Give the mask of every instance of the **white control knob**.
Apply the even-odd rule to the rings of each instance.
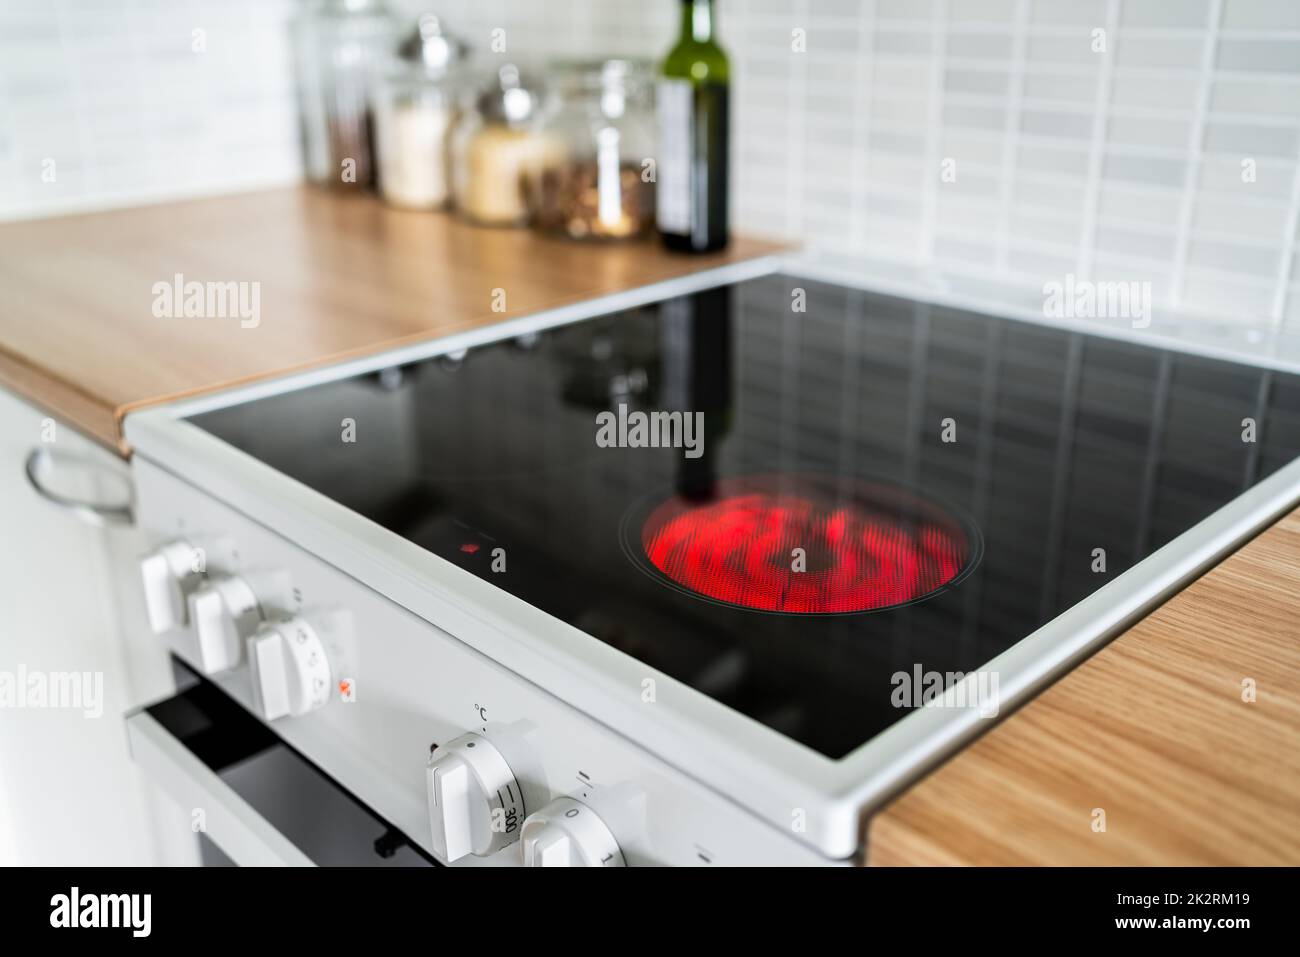
[[[521,837],[524,866],[541,867],[620,867],[626,864],[615,837],[597,814],[584,804],[570,797],[562,797],[552,801],[539,811],[528,816],[524,823]]]
[[[145,603],[150,627],[155,634],[161,634],[188,623],[187,598],[204,580],[202,553],[186,542],[174,540],[141,559],[141,566]]]
[[[240,665],[245,640],[255,629],[263,617],[256,597],[250,586],[240,578],[234,576],[209,580],[188,597],[188,612],[197,640],[202,670],[207,674],[214,674]]]
[[[255,703],[267,721],[286,716],[300,716],[325,705],[329,699],[332,680],[330,664],[325,646],[315,628],[300,616],[261,623],[247,644]]]
[[[521,790],[508,764],[498,750],[481,735],[469,733],[435,749],[426,769],[433,847],[446,862],[451,863],[469,854],[486,857],[517,840],[525,813]]]

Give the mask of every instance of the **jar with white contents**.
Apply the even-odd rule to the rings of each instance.
[[[459,98],[467,78],[463,67],[467,49],[464,44],[445,33],[436,15],[425,14],[391,59],[377,84],[373,103],[381,196],[392,205],[414,209],[437,209],[447,204],[451,193],[450,158],[450,134],[456,120]]]

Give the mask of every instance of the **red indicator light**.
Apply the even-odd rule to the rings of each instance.
[[[476,543],[465,543],[460,546],[460,551],[471,555],[475,554],[480,550],[480,546]]]

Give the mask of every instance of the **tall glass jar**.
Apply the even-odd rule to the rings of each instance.
[[[560,105],[542,128],[560,147],[558,159],[542,168],[533,194],[537,227],[578,240],[614,240],[634,238],[647,232],[654,224],[654,177],[651,163],[655,148],[652,72],[647,64],[621,59],[559,63],[556,68]]]
[[[374,183],[373,138],[370,110],[370,88],[378,65],[395,45],[398,24],[383,0],[321,0],[293,23],[292,33],[295,52],[306,171],[311,181],[342,186],[370,186]]]
[[[380,193],[388,203],[410,209],[436,209],[446,204],[450,193],[450,131],[457,114],[459,93],[465,82],[465,72],[461,64],[467,52],[464,44],[445,33],[437,17],[427,13],[419,18],[415,31],[402,44],[377,83],[372,100]]]

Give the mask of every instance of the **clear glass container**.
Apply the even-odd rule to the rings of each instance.
[[[414,33],[404,41],[378,80],[372,98],[379,186],[382,197],[393,205],[415,209],[436,209],[446,204],[450,194],[450,133],[458,112],[460,93],[467,77],[462,64],[466,54],[466,46],[445,33],[436,15],[426,14],[420,17]]]
[[[578,240],[617,240],[637,237],[649,231],[654,224],[655,187],[651,161],[656,146],[652,72],[648,64],[622,59],[557,64],[560,104],[541,129],[559,147],[557,155],[541,169],[532,193],[537,227]]]
[[[527,225],[531,218],[530,192],[543,166],[555,161],[556,145],[541,129],[550,106],[545,88],[537,78],[508,63],[486,79],[482,79],[468,89],[452,137],[454,207],[460,216],[482,225],[505,226]]]
[[[383,0],[321,0],[293,22],[292,34],[295,53],[306,172],[311,181],[342,186],[372,186],[375,170],[369,95],[377,67],[391,51],[396,41],[398,24]]]

